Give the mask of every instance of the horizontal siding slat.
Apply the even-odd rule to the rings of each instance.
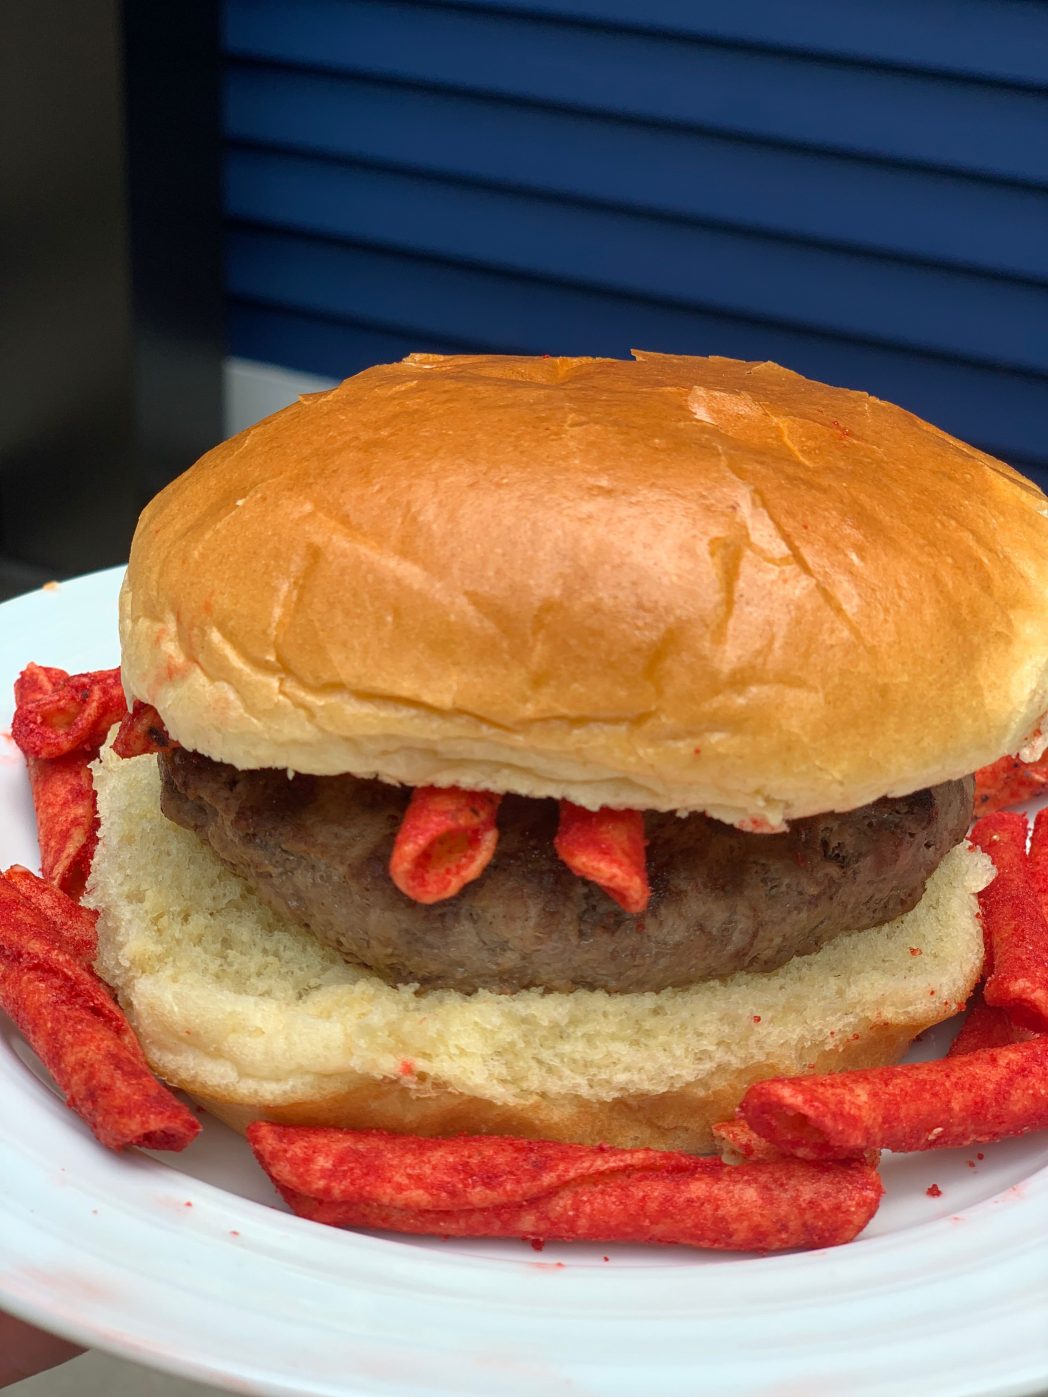
[[[1011,455],[1038,462],[1048,461],[1044,430],[1045,378],[960,364],[898,350],[617,296],[351,246],[237,228],[230,235],[227,283],[235,300],[330,321],[361,323],[394,333],[417,344],[445,336],[451,326],[459,345],[507,352],[624,355],[631,346],[671,351],[774,359],[825,381],[863,388],[905,405],[966,439],[981,443],[1007,459]],[[298,362],[292,365],[341,377],[347,371],[343,365]],[[236,352],[251,355],[251,348],[241,341]]]
[[[225,48],[230,55],[464,90],[483,91],[525,101],[719,131],[1036,183],[1048,183],[1048,141],[1031,140],[1031,132],[1048,129],[1048,94],[903,72],[640,34],[628,34],[535,19],[383,0],[293,0],[264,4],[230,0],[225,9]]]
[[[867,338],[956,357],[1048,374],[1048,288],[733,232],[424,178],[285,155],[238,151],[226,162],[226,199],[234,217],[293,231],[392,247],[413,254],[468,263],[751,319],[765,319],[858,339]]]
[[[1039,86],[1045,83],[1045,54],[1048,50],[1048,5],[1021,0],[848,0],[731,0],[730,4],[696,4],[694,0],[647,0],[642,8],[633,0],[449,0],[454,7],[541,16],[643,30],[659,30],[695,38],[786,49],[844,59]]]
[[[1011,276],[1048,280],[1048,192],[939,172],[922,171],[672,129],[652,127],[462,95],[404,88],[376,82],[232,65],[225,80],[225,128],[227,139],[425,171],[670,215],[980,269]]]

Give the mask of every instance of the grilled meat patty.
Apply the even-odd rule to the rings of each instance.
[[[181,748],[160,755],[163,814],[197,834],[274,909],[389,982],[508,992],[535,986],[561,991],[584,988],[623,992],[655,991],[748,970],[771,970],[845,932],[877,926],[912,909],[944,854],[964,837],[972,813],[973,781],[955,781],[852,811],[798,820],[785,834],[748,834],[703,816],[648,813],[645,821],[652,897],[644,915],[629,916],[596,886],[572,874],[553,851],[558,809],[554,801],[506,796],[499,811],[499,848],[485,873],[451,900],[424,907],[396,889],[388,873],[389,854],[410,794],[406,789],[350,776],[315,777],[268,770],[243,772]]]

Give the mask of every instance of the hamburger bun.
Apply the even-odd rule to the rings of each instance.
[[[702,812],[755,829],[939,784],[1034,741],[1048,702],[1048,521],[1044,496],[1019,474],[900,409],[863,394],[816,384],[775,365],[643,354],[636,361],[419,356],[363,372],[330,392],[310,396],[215,449],[147,507],[134,540],[120,613],[127,692],[155,706],[183,745],[243,769],[267,767],[568,798],[580,805]]]

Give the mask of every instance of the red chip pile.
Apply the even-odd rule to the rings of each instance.
[[[56,758],[78,750],[98,752],[111,727],[124,717],[126,707],[118,669],[70,675],[62,670],[30,664],[15,683],[16,708],[12,723],[12,738],[28,758]]]
[[[197,1117],[154,1078],[130,1027],[101,980],[84,964],[93,928],[89,916],[68,899],[55,916],[53,908],[65,895],[53,887],[46,896],[26,895],[23,869],[13,878],[0,876],[0,1006],[12,1019],[58,1085],[70,1107],[80,1115],[103,1145],[116,1150],[132,1146],[181,1151],[200,1132]]]
[[[1027,854],[1027,821],[1021,813],[999,812],[976,821],[970,839],[994,860],[997,877],[978,895],[985,943],[985,980],[951,1051],[944,1060],[821,1076],[770,1079],[749,1088],[738,1111],[742,1120],[759,1136],[784,1153],[813,1160],[848,1158],[867,1150],[915,1151],[986,1143],[1048,1128],[1048,1051],[1048,1023],[1048,812],[1041,812]]]
[[[38,830],[43,878],[15,865],[0,877],[0,1007],[11,1017],[74,1109],[103,1144],[118,1151],[133,1145],[164,1150],[183,1150],[200,1131],[197,1117],[154,1077],[127,1020],[91,968],[96,954],[96,913],[79,905],[97,841],[96,801],[89,768],[112,726],[127,714],[118,669],[73,675],[59,669],[30,664],[16,681],[12,736],[26,757]]]
[[[389,867],[391,879],[403,894],[422,904],[432,904],[454,896],[483,873],[494,856],[498,841],[497,816],[502,797],[496,793],[455,788],[415,787],[395,839]],[[592,812],[563,799],[559,804],[558,830],[554,843],[557,854],[574,874],[595,883],[627,912],[635,915],[644,911],[651,897],[646,868],[643,816],[639,811],[604,808]],[[138,752],[123,752],[119,736],[113,747],[122,755],[134,755]]]
[[[1038,816],[1027,854],[1027,822],[1011,811],[979,819],[970,836],[996,863],[997,877],[979,896],[986,950],[985,980],[949,1053],[942,1061],[759,1082],[748,1090],[734,1119],[713,1127],[724,1154],[740,1163],[654,1150],[626,1150],[497,1137],[426,1138],[382,1132],[284,1126],[258,1121],[247,1132],[254,1155],[295,1214],[328,1224],[427,1235],[666,1243],[758,1253],[837,1245],[855,1238],[874,1215],[883,1190],[877,1168],[880,1150],[913,1151],[990,1142],[1048,1126],[1048,809]],[[71,1105],[106,1146],[182,1150],[199,1132],[198,1120],[153,1076],[126,1020],[90,967],[95,955],[95,914],[78,905],[97,838],[94,796],[88,767],[113,723],[121,723],[113,748],[128,757],[175,747],[155,709],[137,702],[127,714],[116,670],[78,675],[31,664],[18,679],[12,734],[27,758],[40,839],[43,878],[16,866],[0,877],[0,1002],[48,1068]],[[497,844],[497,794],[420,787],[413,795],[394,845],[390,872],[404,893],[423,903],[452,896],[485,869]],[[598,884],[628,912],[641,913],[649,900],[642,815],[635,811],[587,811],[562,800],[555,848],[572,871]],[[1048,761],[1028,768],[1008,759],[977,775],[981,806],[1024,798],[1048,785]]]
[[[83,891],[97,840],[97,820],[95,796],[89,769],[112,725],[124,717],[126,710],[118,669],[71,675],[60,669],[29,664],[16,681],[12,737],[26,758],[37,822],[43,877],[77,899]]]

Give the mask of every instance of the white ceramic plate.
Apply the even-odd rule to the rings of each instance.
[[[240,1138],[209,1119],[201,1137],[183,1156],[111,1155],[64,1109],[29,1050],[0,1015],[0,1305],[69,1337],[234,1391],[278,1394],[346,1394],[615,1397],[754,1394],[795,1397],[885,1394],[1037,1394],[1048,1390],[1048,1140],[1044,1136],[976,1150],[889,1158],[884,1170],[888,1197],[865,1235],[846,1249],[765,1258],[720,1256],[678,1249],[548,1246],[540,1255],[523,1244],[445,1242],[337,1232],[293,1218],[282,1209]],[[119,571],[110,571],[0,606],[0,727],[8,723],[10,682],[28,660],[82,670],[116,663],[115,602]],[[6,737],[0,743],[0,860],[37,864],[32,815],[21,759]],[[948,1033],[920,1050],[941,1053]]]

